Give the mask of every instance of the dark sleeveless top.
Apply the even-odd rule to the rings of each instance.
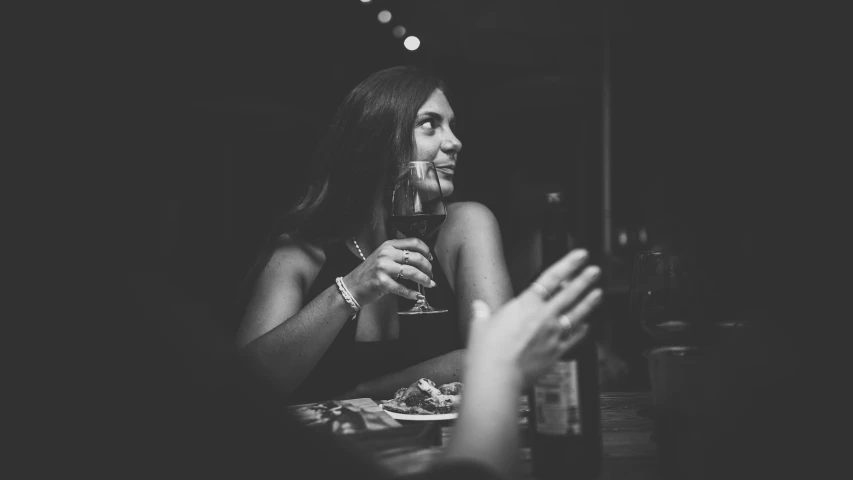
[[[463,347],[457,319],[458,313],[455,295],[438,261],[436,253],[431,250],[433,257],[433,276],[436,286],[425,291],[428,301],[436,308],[447,308],[447,313],[423,315],[399,315],[400,330],[399,339],[393,340],[366,342],[357,342],[355,338],[358,316],[344,325],[326,352],[305,380],[291,395],[288,403],[295,404],[330,399],[352,389],[360,382],[394,372]],[[346,275],[363,261],[355,257],[343,242],[335,242],[324,247],[326,259],[303,303],[308,303],[330,286],[334,285],[336,277]],[[398,297],[398,310],[411,308],[415,301]]]

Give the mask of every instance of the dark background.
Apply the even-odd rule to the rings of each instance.
[[[814,270],[833,266],[842,255],[822,241],[845,216],[827,217],[828,207],[842,205],[825,161],[843,165],[845,157],[825,140],[847,134],[827,110],[847,114],[836,104],[835,89],[842,69],[840,16],[817,6],[797,8],[753,2],[638,2],[419,0],[320,0],[260,6],[181,3],[120,5],[77,3],[5,15],[13,25],[8,77],[20,81],[7,91],[22,108],[12,112],[9,136],[21,143],[22,154],[10,157],[7,178],[23,225],[6,236],[34,250],[8,250],[25,267],[17,283],[35,294],[25,297],[25,322],[33,334],[13,338],[24,350],[20,365],[44,367],[40,374],[24,373],[30,392],[46,389],[33,403],[36,420],[43,418],[59,453],[80,442],[80,435],[97,427],[97,447],[144,452],[153,440],[181,452],[191,438],[219,442],[224,405],[216,401],[230,379],[230,342],[238,317],[233,300],[273,211],[292,199],[318,139],[338,103],[355,84],[378,69],[407,62],[432,68],[451,85],[464,148],[458,170],[459,196],[487,203],[500,220],[514,284],[521,286],[530,263],[535,215],[528,215],[530,193],[560,186],[570,192],[576,240],[591,249],[608,273],[605,312],[618,351],[641,368],[645,339],[627,313],[626,283],[632,254],[645,244],[618,245],[621,228],[633,239],[640,226],[649,229],[649,243],[686,231],[713,253],[708,262],[722,278],[734,278],[727,293],[735,307],[766,304],[786,330],[775,358],[806,357],[803,344],[824,343],[837,316],[814,313],[831,295],[805,296],[804,291],[834,286]],[[604,256],[601,193],[602,123],[602,47],[608,44],[612,100],[612,257]],[[811,395],[810,385],[831,363],[802,375],[794,369],[771,393]],[[389,31],[398,20],[424,43],[417,52],[407,52]],[[396,19],[384,26],[374,16],[387,7]],[[31,173],[32,182],[19,182],[18,169]],[[75,428],[61,429],[54,420],[75,422]]]
[[[833,48],[841,44],[828,25],[832,13],[817,8],[804,12],[750,2],[674,5],[663,2],[384,0],[333,0],[260,6],[187,4],[118,6],[86,4],[46,9],[33,13],[18,39],[24,109],[17,123],[36,126],[23,149],[37,186],[22,199],[42,213],[26,215],[25,243],[37,244],[48,261],[70,261],[70,268],[29,269],[25,277],[42,286],[45,272],[59,270],[70,278],[60,289],[85,317],[111,319],[145,311],[140,328],[177,336],[163,315],[187,308],[202,326],[215,325],[228,339],[240,318],[233,301],[273,213],[294,198],[317,141],[339,102],[354,85],[375,70],[402,63],[432,68],[451,85],[463,148],[458,171],[458,196],[486,203],[499,218],[514,286],[523,287],[535,258],[535,192],[561,187],[569,193],[576,241],[590,249],[608,274],[606,316],[614,325],[612,335],[628,357],[640,353],[645,339],[627,313],[627,278],[634,252],[685,231],[713,253],[708,262],[722,278],[735,278],[726,294],[733,304],[764,302],[769,295],[797,288],[775,273],[794,236],[812,236],[809,220],[816,218],[806,207],[825,144],[814,140],[808,127],[831,117],[820,113],[833,76]],[[602,85],[606,58],[610,81],[611,241],[609,257],[603,244],[602,161]],[[398,23],[423,41],[420,50],[408,52],[389,30]],[[67,325],[107,337],[98,345],[120,348],[100,322],[85,320]],[[173,343],[180,352],[187,341],[200,343],[191,325]],[[387,26],[376,21],[376,13],[386,7],[395,17]],[[639,228],[647,229],[647,243],[638,242]],[[44,308],[40,295],[32,304]],[[618,243],[623,230],[629,242]]]
[[[61,78],[55,121],[76,128],[69,141],[83,148],[72,170],[90,172],[94,187],[78,189],[91,198],[87,212],[100,236],[87,247],[108,260],[109,275],[130,279],[132,306],[154,316],[180,308],[229,335],[240,319],[233,302],[271,216],[295,197],[318,140],[339,102],[355,84],[377,69],[409,63],[433,69],[450,85],[464,148],[458,170],[458,197],[488,204],[500,221],[514,285],[522,289],[536,260],[534,193],[559,187],[569,192],[575,240],[590,249],[608,274],[606,314],[618,349],[640,367],[646,340],[627,313],[627,280],[634,253],[685,230],[715,254],[709,261],[723,277],[735,277],[727,294],[733,303],[758,301],[770,287],[762,269],[770,259],[770,222],[786,210],[778,201],[787,167],[778,154],[790,149],[777,127],[803,102],[790,91],[796,63],[812,54],[804,32],[778,26],[781,12],[743,3],[730,7],[706,4],[687,8],[653,2],[509,1],[334,0],[259,7],[173,5],[77,9],[46,16],[46,23],[73,34],[49,37],[49,51],[58,60],[50,78]],[[611,255],[606,255],[602,231],[603,80],[605,67],[610,69]],[[389,30],[400,23],[423,41],[420,50],[408,52]],[[375,14],[385,7],[394,14],[391,24],[379,24]],[[175,345],[195,341],[192,326]],[[639,229],[647,229],[647,242],[638,242]],[[628,244],[618,243],[623,230]]]

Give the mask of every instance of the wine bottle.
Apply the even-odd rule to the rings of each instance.
[[[557,361],[527,392],[529,409],[528,425],[533,473],[535,477],[543,480],[562,479],[593,480],[600,476],[602,453],[597,347],[589,334],[586,339]],[[542,271],[568,252],[572,246],[568,226],[568,216],[561,192],[546,194],[542,231]]]

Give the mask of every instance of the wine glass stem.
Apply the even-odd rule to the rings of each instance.
[[[421,306],[425,303],[425,299],[424,288],[419,282],[417,285],[420,296],[416,302],[416,306]]]

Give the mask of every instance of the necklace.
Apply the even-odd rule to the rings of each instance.
[[[352,241],[363,261],[367,260],[366,259],[358,243],[354,237],[350,237]]]

